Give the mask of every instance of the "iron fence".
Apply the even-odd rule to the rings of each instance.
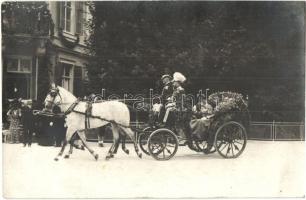
[[[248,139],[253,140],[279,141],[304,141],[305,139],[305,127],[303,122],[257,122],[253,121],[250,123],[250,127],[248,133]],[[143,129],[147,126],[149,126],[147,124],[142,122],[134,121],[135,122],[131,122],[131,127],[139,129]],[[97,141],[97,134],[94,132],[90,133],[92,134],[88,134],[88,138],[86,139],[90,140]],[[105,142],[111,142],[112,140],[112,136],[113,135],[109,134],[105,136]],[[136,132],[136,137],[140,134]],[[126,139],[129,141],[129,138]]]
[[[272,121],[274,122],[251,122],[250,130],[249,131],[248,135],[248,139],[259,140],[264,140],[279,141],[286,140],[299,141],[297,140],[304,141],[305,139],[305,126],[303,122],[278,122]]]

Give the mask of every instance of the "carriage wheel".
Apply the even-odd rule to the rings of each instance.
[[[177,151],[178,147],[178,140],[176,136],[171,130],[164,128],[162,129],[158,129],[153,132],[150,136],[148,140],[148,149],[151,156],[157,160],[168,160],[174,156]]]
[[[218,152],[222,157],[227,158],[236,158],[241,155],[241,154],[244,150],[247,142],[247,136],[245,128],[240,123],[233,121],[231,121],[224,124],[220,127],[218,129],[215,136],[215,147]]]
[[[151,127],[145,127],[147,128],[143,129],[143,133],[142,131],[139,136],[138,141],[140,148],[145,154],[150,155],[150,154],[148,150],[147,145],[148,139],[153,130]]]

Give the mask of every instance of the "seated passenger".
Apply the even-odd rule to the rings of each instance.
[[[190,125],[193,137],[199,139],[204,139],[208,137],[207,132],[210,125],[211,118],[213,115],[213,110],[212,106],[204,101],[202,101],[193,107],[193,118],[190,122]]]

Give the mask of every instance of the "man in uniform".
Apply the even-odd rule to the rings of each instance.
[[[170,97],[172,96],[173,92],[173,88],[171,82],[172,77],[170,75],[166,74],[161,77],[161,80],[164,86],[162,92],[161,96],[162,104],[165,105]]]
[[[162,104],[159,115],[158,116],[158,121],[163,124],[165,125],[166,121],[167,120],[164,120],[165,115],[166,111],[166,106],[168,102],[169,102],[171,97],[173,93],[173,88],[171,80],[173,78],[170,75],[166,74],[161,77],[162,84],[163,82],[163,87],[161,95],[161,104]]]

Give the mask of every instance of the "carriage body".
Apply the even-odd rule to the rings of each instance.
[[[146,128],[139,138],[140,148],[146,153],[158,160],[168,160],[174,156],[177,151],[179,144],[183,140],[185,140],[191,150],[198,152],[204,152],[204,150],[207,146],[211,136],[213,139],[213,147],[209,153],[214,153],[216,150],[223,158],[235,158],[241,155],[246,146],[247,138],[247,132],[249,128],[250,117],[246,101],[241,94],[229,92],[220,92],[209,95],[208,102],[213,108],[213,114],[207,117],[203,122],[205,124],[200,127],[201,133],[201,137],[197,138],[190,137],[184,138],[180,137],[174,127],[165,127],[151,126]]]

